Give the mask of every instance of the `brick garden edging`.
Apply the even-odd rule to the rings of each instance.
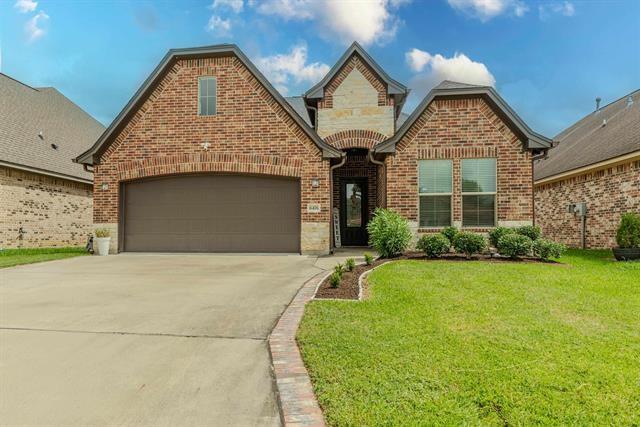
[[[284,426],[309,426],[318,427],[325,426],[323,415],[315,397],[310,379],[301,357],[296,340],[296,333],[304,312],[305,304],[313,298],[318,284],[322,282],[330,273],[323,271],[307,281],[303,285],[284,312],[269,337],[268,341],[277,388],[279,405]]]

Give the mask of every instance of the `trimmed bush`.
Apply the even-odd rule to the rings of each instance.
[[[544,239],[539,239],[534,241],[532,245],[533,255],[543,260],[547,261],[553,258],[560,258],[566,250],[566,246],[565,245],[548,240]]]
[[[378,208],[375,212],[372,220],[368,223],[367,228],[369,235],[370,243],[381,257],[388,258],[402,254],[407,248],[411,240],[412,236],[408,223],[401,215],[392,210]]]
[[[345,262],[345,267],[347,271],[352,272],[355,267],[355,260],[352,258],[348,258]]]
[[[370,265],[373,263],[373,256],[369,253],[364,253],[364,256],[365,264],[369,266]]]
[[[500,227],[496,227],[489,232],[489,240],[491,245],[495,248],[497,248],[498,242],[500,238],[504,235],[508,234],[512,234],[516,232],[513,228],[503,227],[498,226]]]
[[[484,237],[479,234],[468,232],[461,232],[456,235],[453,242],[453,245],[456,251],[460,253],[463,253],[469,258],[474,254],[482,252],[486,247],[486,241]]]
[[[441,232],[441,234],[445,236],[449,241],[449,242],[453,242],[454,239],[459,232],[459,230],[454,226],[448,226],[450,227],[445,227]]]
[[[331,289],[332,288],[338,288],[340,284],[341,280],[341,274],[338,274],[335,270],[330,276],[329,280]]]
[[[448,252],[451,245],[450,241],[442,234],[431,234],[429,235],[425,235],[420,238],[416,245],[417,249],[425,253],[428,257],[433,258],[438,257]]]
[[[497,247],[498,251],[501,255],[510,257],[511,258],[517,258],[531,254],[533,240],[527,236],[520,234],[506,234],[499,239]]]
[[[541,234],[541,228],[537,226],[533,226],[525,225],[527,226],[523,226],[516,228],[516,232],[521,235],[529,237],[532,241],[534,241],[540,238]]]
[[[622,215],[619,227],[617,228],[616,239],[617,243],[620,248],[640,248],[640,215],[630,212],[629,212]]]

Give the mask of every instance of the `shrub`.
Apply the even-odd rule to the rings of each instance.
[[[353,270],[355,267],[355,260],[352,258],[348,258],[345,262],[345,267],[347,271],[353,271]]]
[[[493,247],[497,248],[498,242],[499,240],[503,235],[516,233],[514,232],[516,231],[512,228],[504,227],[495,227],[495,228],[491,230],[488,234],[489,234],[489,239],[490,243]]]
[[[332,288],[338,288],[340,284],[341,278],[341,274],[339,274],[335,271],[330,275],[329,280],[331,289]]]
[[[546,261],[550,260],[552,258],[559,258],[567,250],[565,245],[548,240],[544,239],[538,239],[532,243],[532,248],[534,256]]]
[[[619,227],[617,228],[616,239],[617,243],[620,248],[640,248],[640,214],[629,212],[622,215]]]
[[[457,228],[453,226],[451,226],[444,228],[441,232],[441,234],[445,236],[449,241],[449,242],[453,242],[454,239],[459,232]]]
[[[516,232],[521,235],[529,237],[532,241],[534,241],[541,237],[541,231],[540,227],[536,226],[532,226],[526,225],[527,226],[523,226],[516,228]]]
[[[106,228],[97,228],[94,233],[96,238],[101,238],[110,237],[110,230]]]
[[[501,255],[516,258],[530,254],[532,247],[532,239],[525,235],[519,234],[506,234],[499,239],[497,247],[498,251]]]
[[[381,257],[388,258],[402,254],[407,248],[411,240],[412,235],[406,220],[396,212],[392,210],[378,208],[375,212],[373,219],[368,223],[367,228],[370,238],[370,243]]]
[[[344,271],[344,266],[341,264],[339,263],[334,266],[334,273],[338,275],[341,278]]]
[[[460,253],[464,253],[469,259],[473,254],[479,253],[486,248],[486,243],[485,239],[482,235],[468,232],[461,232],[456,235],[453,242],[453,245],[456,251]]]
[[[420,238],[416,246],[419,250],[424,252],[428,257],[432,258],[437,257],[448,252],[451,245],[450,241],[442,234],[432,234],[430,235],[425,235]]]
[[[373,263],[373,256],[369,253],[364,253],[364,256],[365,264],[369,266]]]

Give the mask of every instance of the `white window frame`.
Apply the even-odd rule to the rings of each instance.
[[[498,201],[497,197],[498,189],[498,176],[497,172],[498,168],[498,157],[475,157],[473,158],[468,158],[460,159],[460,190],[461,198],[460,196],[461,210],[461,220],[462,228],[468,229],[479,228],[493,228],[497,226],[498,222]],[[494,192],[463,192],[463,186],[464,179],[463,172],[463,168],[462,164],[464,160],[484,160],[487,159],[495,159],[495,181],[496,183]],[[476,195],[494,195],[494,218],[493,225],[464,225],[464,196],[473,196]]]
[[[453,225],[453,214],[454,210],[453,199],[454,181],[453,183],[454,164],[453,159],[418,159],[418,178],[417,182],[418,186],[418,228],[423,229],[443,229],[446,227]],[[449,161],[451,165],[451,172],[450,176],[451,184],[451,192],[447,193],[424,193],[420,192],[420,162],[427,162],[429,161]],[[420,217],[421,219],[420,210],[420,196],[450,196],[450,218],[449,225],[443,226],[432,226],[424,225],[420,224]]]
[[[217,101],[217,97],[218,93],[217,88],[217,78],[214,76],[199,76],[198,79],[197,98],[197,102],[198,116],[205,117],[218,115]],[[215,102],[215,110],[212,115],[208,113],[204,115],[201,109],[201,104],[202,98],[206,98],[207,100],[210,98],[214,98]],[[201,95],[201,84],[203,80],[213,80],[215,87],[215,96],[207,95]]]

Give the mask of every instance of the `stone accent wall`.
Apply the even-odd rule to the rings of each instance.
[[[325,253],[329,251],[329,224],[330,216],[329,161],[322,159],[320,150],[275,99],[235,56],[180,60],[174,63],[155,87],[152,93],[128,121],[103,154],[95,170],[95,198],[94,223],[117,224],[119,220],[119,191],[121,182],[144,177],[181,173],[210,172],[263,174],[301,178],[301,212],[302,226],[301,247],[303,253]],[[198,79],[201,75],[217,77],[217,114],[213,116],[198,116]],[[307,212],[308,203],[320,204],[320,212]],[[319,179],[319,187],[312,187],[311,179]]]
[[[82,246],[86,244],[88,236],[92,231],[92,185],[4,167],[0,167],[0,248],[26,248],[49,247]],[[21,228],[24,233],[20,233]]]
[[[586,173],[550,183],[536,184],[535,193],[536,224],[541,227],[545,236],[573,247],[581,247],[581,218],[567,212],[567,204],[587,202],[586,235],[586,244],[588,248],[610,248],[616,246],[615,235],[622,213],[630,211],[640,213],[640,159],[604,169],[590,171]]]
[[[317,126],[317,133],[324,138],[341,131],[358,129],[374,131],[390,137],[395,132],[394,98],[388,95],[386,85],[357,54],[354,54],[324,89],[324,98],[318,103]]]
[[[480,96],[461,99],[435,99],[399,142],[395,154],[384,159],[387,165],[386,188],[386,205],[400,213],[408,219],[416,232],[426,232],[434,229],[418,230],[418,160],[429,159],[453,159],[453,222],[457,227],[462,225],[461,160],[465,158],[497,157],[497,214],[498,224],[531,224],[533,220],[533,202],[532,161],[530,152],[524,150],[520,140]],[[472,231],[485,232],[487,228],[471,228]]]

